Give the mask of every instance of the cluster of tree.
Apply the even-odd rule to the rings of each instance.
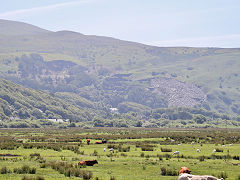
[[[68,103],[53,95],[46,93],[42,91],[38,91],[26,88],[1,79],[0,82],[0,119],[3,120],[26,119],[65,119],[63,120],[69,119],[69,121],[88,121],[92,119],[93,115],[91,114],[94,112],[87,109],[77,107],[79,106],[74,106]]]

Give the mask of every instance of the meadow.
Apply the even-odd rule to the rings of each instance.
[[[85,179],[119,180],[146,179],[177,180],[178,172],[182,166],[186,166],[195,174],[203,175],[206,174],[224,178],[230,180],[236,180],[240,179],[240,132],[236,129],[209,129],[207,130],[197,129],[113,129],[107,128],[89,129],[70,128],[70,129],[0,129],[0,179],[13,180],[31,179],[34,180]],[[78,166],[78,162],[82,160],[93,160],[95,159],[99,162],[93,166]],[[100,142],[104,139],[108,143],[96,144],[96,142]],[[87,139],[90,139],[90,144],[87,146]],[[179,154],[173,155],[178,150]],[[198,148],[201,152],[196,152]],[[215,148],[216,152],[212,152]]]

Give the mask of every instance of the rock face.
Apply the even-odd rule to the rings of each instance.
[[[199,104],[204,101],[206,96],[202,89],[193,84],[182,82],[173,78],[159,78],[157,79],[153,79],[151,82],[151,86],[153,89],[153,91],[158,93],[161,95],[166,97],[168,101],[168,106],[170,107],[174,106],[187,107],[193,107],[198,104]]]

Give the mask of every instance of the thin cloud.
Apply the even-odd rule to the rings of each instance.
[[[38,13],[44,11],[60,8],[64,8],[65,7],[77,5],[79,4],[92,2],[94,0],[76,0],[78,1],[73,1],[69,2],[61,3],[45,6],[38,7],[26,9],[22,9],[13,11],[3,12],[5,13],[0,13],[0,18],[13,18],[24,15],[28,15],[34,13]]]
[[[228,48],[235,47],[240,47],[240,34],[229,34],[231,35],[215,36],[205,37],[187,38],[171,40],[158,41],[150,42],[146,42],[146,44],[157,46],[167,47],[170,46],[179,46],[198,47],[224,47]]]

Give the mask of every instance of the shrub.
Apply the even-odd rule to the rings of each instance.
[[[163,161],[163,156],[161,155],[157,155],[157,156],[159,159],[159,161]]]
[[[6,167],[2,167],[0,171],[1,174],[6,174],[12,172]]]
[[[162,148],[161,146],[161,151],[164,152],[172,152],[172,149],[170,148]]]
[[[23,180],[35,180],[35,178],[31,177],[24,176],[22,179]]]
[[[60,162],[53,161],[46,163],[46,166],[50,166],[53,169],[57,171],[61,174],[63,174],[67,177],[75,176],[76,177],[80,177],[86,180],[87,179],[91,179],[92,177],[92,172],[90,171],[84,171],[79,168],[81,167],[77,167],[73,164],[65,162],[60,161]]]
[[[223,149],[217,148],[216,147],[216,152],[223,152]]]
[[[91,179],[93,175],[91,171],[84,171],[83,174],[82,178],[85,180]]]
[[[37,178],[25,176],[21,179],[24,180],[45,180],[44,177],[40,176],[35,177]]]
[[[226,172],[221,172],[218,177],[221,178],[225,179],[229,177],[228,176]]]
[[[174,170],[168,169],[167,169],[164,167],[162,167],[161,170],[161,175],[164,176],[177,176],[178,174],[178,172]]]
[[[153,147],[149,146],[143,146],[141,147],[142,151],[154,151]]]
[[[36,174],[36,168],[30,168],[29,170],[29,174]]]
[[[240,180],[240,175],[238,175],[237,180]]]
[[[30,157],[34,157],[35,156],[40,157],[40,154],[38,153],[34,153],[30,154]]]
[[[204,161],[205,160],[205,156],[200,156],[198,157],[199,161]]]
[[[36,168],[32,167],[34,168],[30,168],[28,165],[24,165],[20,168],[14,168],[13,171],[14,173],[19,174],[36,174]]]
[[[37,180],[45,180],[45,178],[41,176],[37,176],[36,179]]]

